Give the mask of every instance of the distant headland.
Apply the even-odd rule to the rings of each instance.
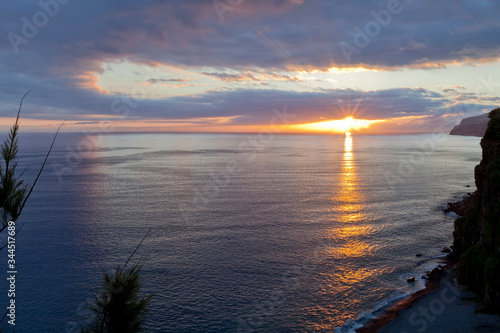
[[[457,125],[451,130],[450,135],[471,136],[483,137],[486,131],[489,119],[488,114],[482,114],[482,115],[465,118]]]

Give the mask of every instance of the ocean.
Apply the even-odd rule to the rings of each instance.
[[[102,274],[122,266],[149,229],[150,233],[131,261],[142,263],[143,293],[154,293],[146,326],[152,332],[350,332],[399,299],[424,287],[420,276],[437,264],[443,247],[451,245],[454,218],[441,212],[447,203],[475,190],[473,171],[481,159],[480,138],[430,134],[387,136],[340,136],[221,134],[113,134],[97,135],[61,133],[45,169],[17,225],[25,224],[16,237],[16,332],[76,332],[89,321],[93,296],[101,284]],[[28,167],[24,177],[32,182],[51,140],[51,134],[21,133],[19,171]],[[5,277],[0,285],[5,301],[8,288]],[[3,250],[3,268],[7,271],[7,252]],[[418,279],[414,285],[406,282],[411,275]]]

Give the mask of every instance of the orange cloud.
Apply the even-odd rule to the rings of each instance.
[[[75,76],[75,77],[78,81],[75,85],[80,88],[85,89],[89,89],[97,92],[103,94],[110,95],[110,93],[98,85],[98,82],[99,78],[94,71],[85,71],[81,73]]]

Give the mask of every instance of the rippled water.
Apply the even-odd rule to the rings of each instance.
[[[285,135],[263,138],[244,135],[214,134],[116,134],[94,137],[63,134],[20,222],[26,223],[18,237],[17,332],[74,332],[88,317],[87,305],[100,282],[102,273],[122,265],[149,228],[153,230],[133,259],[144,263],[142,278],[145,292],[155,292],[147,327],[150,332],[254,332],[349,331],[373,310],[422,287],[420,282],[413,286],[405,282],[408,276],[419,276],[434,264],[441,248],[452,243],[453,218],[443,215],[441,209],[446,203],[474,189],[473,170],[481,156],[478,138],[429,135],[397,136],[299,136]],[[20,167],[31,165],[26,174],[32,178],[51,139],[47,135],[25,134],[22,141]]]

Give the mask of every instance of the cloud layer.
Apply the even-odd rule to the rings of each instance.
[[[325,70],[331,67],[363,67],[384,70],[395,70],[406,67],[442,67],[448,64],[489,62],[497,59],[500,46],[500,3],[493,1],[426,1],[401,1],[391,0],[366,2],[358,1],[331,1],[263,0],[222,2],[225,6],[215,6],[213,1],[200,0],[184,1],[85,1],[41,0],[40,2],[20,1],[3,4],[0,13],[0,26],[3,37],[0,46],[0,94],[4,106],[0,111],[4,117],[26,90],[33,90],[26,116],[39,119],[69,119],[82,120],[91,115],[113,115],[113,100],[126,98],[118,94],[107,94],[97,86],[97,76],[104,71],[103,64],[124,61],[154,65],[163,64],[185,68],[212,68],[201,73],[226,82],[254,81],[264,83],[269,79],[292,81],[297,77],[280,74],[279,71]],[[410,88],[401,88],[367,92],[337,89],[313,92],[293,92],[280,89],[235,89],[224,91],[209,91],[203,95],[177,96],[162,100],[142,100],[139,107],[131,108],[131,116],[140,119],[156,118],[181,119],[205,117],[236,116],[235,121],[250,123],[262,121],[273,106],[292,105],[303,120],[330,116],[357,104],[367,118],[383,118],[422,114],[431,115],[450,112],[452,93],[459,94],[461,88],[449,88],[440,93]],[[148,84],[188,85],[185,78],[150,78]],[[462,92],[460,96],[466,104],[478,96],[467,96]]]

